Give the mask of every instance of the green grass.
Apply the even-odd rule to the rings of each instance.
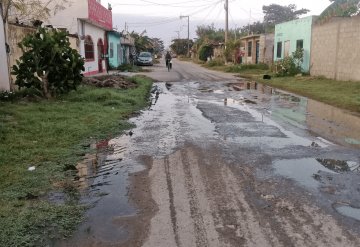
[[[258,77],[258,81],[268,85],[295,93],[301,95],[341,108],[360,113],[360,82],[348,81],[338,81],[322,78],[307,76],[302,77],[274,77],[270,80],[262,80],[262,77]]]
[[[232,66],[220,66],[210,67],[210,69],[231,73],[237,73],[240,77],[258,81],[259,82],[281,89],[311,98],[312,99],[355,112],[360,112],[360,82],[346,81],[339,81],[318,77],[305,76],[299,77],[278,77],[272,76],[272,80],[263,80],[263,74],[272,74],[266,65],[234,65]]]
[[[64,170],[66,166],[76,164],[85,152],[90,152],[89,143],[108,137],[113,137],[132,126],[125,120],[133,113],[141,109],[147,105],[151,81],[143,77],[138,77],[134,79],[138,85],[136,89],[127,90],[98,88],[83,86],[76,91],[55,100],[42,100],[35,102],[24,100],[13,102],[0,102],[0,246],[42,246],[47,244],[49,239],[66,237],[70,235],[82,218],[83,207],[77,203],[76,196],[69,197],[65,204],[52,204],[46,199],[49,191],[53,190],[55,184],[68,184],[71,179]],[[32,172],[27,170],[29,166],[36,166],[36,170]],[[26,199],[29,195],[39,197],[32,200]],[[67,186],[63,188],[55,188],[64,191],[68,191]]]

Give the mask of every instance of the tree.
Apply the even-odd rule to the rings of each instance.
[[[217,42],[224,42],[224,37],[225,33],[223,29],[216,29],[214,25],[214,24],[210,25],[204,26],[206,25],[197,26],[197,28],[196,33],[199,39],[200,40],[204,40],[206,39]]]
[[[27,22],[35,20],[42,20],[47,19],[50,15],[55,14],[59,11],[63,10],[66,5],[70,5],[70,0],[45,0],[47,1],[41,0],[0,0],[0,14],[4,22],[7,22],[9,17],[10,17],[13,22],[15,19],[20,22]]]
[[[158,54],[162,53],[165,49],[164,43],[161,39],[157,38],[153,38],[152,41],[154,49],[154,53],[157,54]]]
[[[280,23],[297,19],[302,15],[307,13],[310,11],[307,9],[302,9],[298,10],[295,8],[297,8],[295,4],[291,4],[287,6],[283,6],[276,4],[272,4],[267,6],[263,6],[264,20],[265,25],[273,26]]]
[[[22,88],[33,88],[41,92],[44,97],[49,98],[57,94],[67,92],[71,90],[75,90],[77,86],[81,83],[82,79],[81,71],[84,71],[84,61],[77,51],[71,48],[69,40],[67,36],[68,32],[51,29],[39,28],[36,33],[27,35],[19,45],[23,54],[14,66],[12,74],[16,76],[15,84]]]
[[[357,15],[359,15],[360,11],[360,0],[331,0],[329,1],[333,3],[325,9],[321,14],[319,18],[319,21],[326,21],[332,17],[336,16],[339,17],[347,17]]]
[[[188,39],[174,39],[173,41],[172,39],[172,44],[170,46],[171,50],[175,52],[178,55],[187,55],[188,49]],[[193,41],[191,40],[189,40],[190,44],[190,47],[194,46],[193,45]]]
[[[154,47],[153,40],[147,36],[142,34],[139,34],[134,31],[129,35],[134,38],[135,42],[135,47],[137,52],[141,52],[146,51],[152,52],[154,51]]]
[[[240,36],[245,36],[253,33],[254,34],[260,34],[265,33],[265,26],[263,22],[258,21],[253,23],[249,25],[244,25],[244,26],[240,28]]]

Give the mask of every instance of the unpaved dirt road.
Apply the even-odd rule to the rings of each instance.
[[[88,211],[87,219],[72,239],[58,245],[63,246],[144,246],[148,247],[235,246],[360,246],[360,177],[358,172],[360,161],[360,117],[332,107],[252,82],[246,82],[232,75],[209,71],[189,63],[175,61],[173,71],[167,72],[163,63],[154,67],[154,72],[147,74],[159,82],[154,89],[153,105],[132,120],[136,125],[132,135],[124,135],[110,141],[113,152],[103,159],[98,168],[98,176],[93,183],[89,193],[100,200]],[[156,99],[154,90],[160,91],[160,97]]]

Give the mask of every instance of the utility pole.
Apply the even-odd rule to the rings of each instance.
[[[179,53],[179,49],[180,39],[180,31],[174,31],[176,32],[178,36],[177,45],[177,53]]]
[[[182,16],[181,14],[180,19],[185,18],[187,18],[188,22],[188,33],[187,48],[187,55],[189,58],[190,54],[190,40],[189,35],[190,37],[189,26],[189,15],[187,16]]]
[[[224,5],[225,9],[225,45],[226,47],[226,43],[228,42],[228,21],[229,11],[229,7],[228,0],[225,0],[225,7]]]

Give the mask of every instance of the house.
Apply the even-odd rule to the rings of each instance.
[[[274,38],[274,34],[254,34],[242,38],[240,39],[241,41],[244,45],[244,56],[242,59],[242,63],[249,64],[255,64],[262,63],[271,64],[273,60]]]
[[[312,29],[313,25],[316,20],[317,16],[311,16],[275,25],[274,50],[274,61],[282,59],[285,57],[289,56],[299,48],[303,48],[304,52],[303,62],[301,66],[304,72],[309,72],[310,68],[311,41],[312,33]]]
[[[341,80],[348,81],[346,80],[360,81],[360,20],[360,16],[356,16],[352,17],[334,17],[327,22],[323,23],[316,23],[313,28],[312,33],[312,39],[311,48],[312,52],[311,57],[311,66],[310,73],[314,76],[324,76],[330,79]]]
[[[116,31],[109,31],[108,33],[107,31],[108,45],[109,43],[108,52],[109,67],[112,68],[116,68],[123,63],[123,54],[121,44],[121,33],[120,33]]]
[[[0,91],[9,91],[10,89],[10,81],[9,72],[8,67],[9,69],[8,63],[8,59],[6,48],[6,43],[4,29],[4,22],[2,21],[0,21]]]
[[[84,75],[92,75],[104,72],[106,68],[107,40],[106,31],[112,31],[112,15],[111,8],[108,9],[101,5],[101,0],[78,0],[72,2],[71,6],[59,11],[54,15],[50,16],[49,20],[45,24],[51,25],[56,28],[65,28],[72,34],[76,34],[80,37],[79,46],[80,53],[85,59],[85,71]]]
[[[122,64],[132,63],[131,59],[134,58],[135,58],[136,53],[135,46],[135,41],[133,37],[128,33],[127,32],[123,32],[120,40],[122,52],[121,60]]]

